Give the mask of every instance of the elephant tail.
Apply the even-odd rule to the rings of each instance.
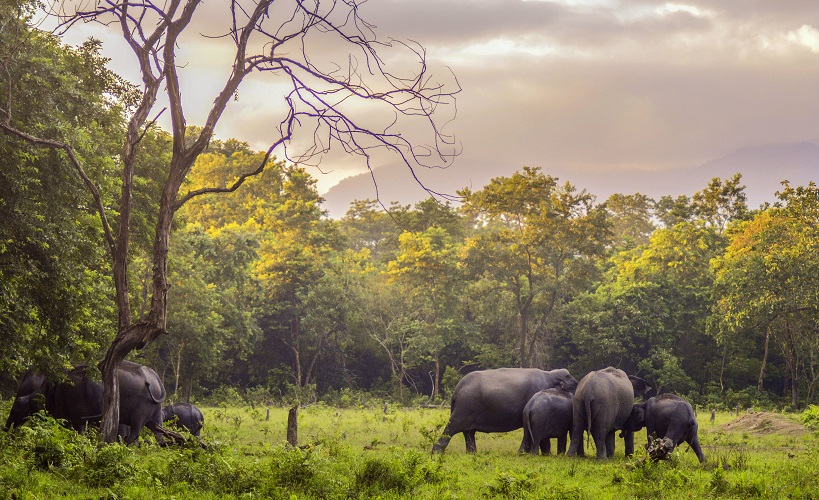
[[[534,436],[532,432],[531,417],[531,413],[524,411],[523,417],[524,419],[524,424],[528,433],[529,438],[531,442],[528,444],[532,447],[540,446],[534,442]]]
[[[142,365],[139,371],[143,378],[148,394],[155,403],[161,404],[164,400],[166,396],[165,388],[157,374],[151,369]],[[153,394],[155,390],[159,393],[157,395]]]
[[[162,403],[164,400],[166,395],[164,389],[162,385],[159,386],[160,391],[158,396],[155,396],[152,390],[152,385],[149,380],[145,382],[147,391],[151,398],[155,403]]]

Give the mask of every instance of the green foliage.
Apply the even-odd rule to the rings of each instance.
[[[25,425],[21,426],[18,431],[22,434],[22,448],[27,450],[25,461],[32,469],[47,470],[57,468],[70,469],[82,463],[91,444],[87,438],[64,426],[58,421],[39,412],[28,419]]]
[[[193,447],[178,451],[168,462],[166,470],[160,480],[163,484],[174,485],[181,487],[190,486],[200,491],[211,491],[217,494],[225,494],[238,495],[256,490],[261,480],[261,470],[254,464],[238,460],[233,456],[216,447],[211,447],[207,450],[203,450],[197,447]]]
[[[441,471],[441,462],[432,460],[417,452],[411,451],[389,458],[375,458],[367,459],[355,473],[352,489],[358,497],[368,498],[381,491],[392,492],[404,495],[411,494],[413,490],[421,484],[437,484],[445,479]]]
[[[102,235],[100,222],[93,211],[91,199],[75,172],[66,166],[62,155],[56,151],[34,147],[0,132],[0,284],[0,336],[5,344],[0,356],[0,372],[18,374],[34,364],[43,367],[66,364],[93,357],[108,340],[115,317],[109,299],[113,286],[108,276],[107,249],[99,243]],[[87,169],[90,174],[102,173],[111,166],[110,155],[119,150],[115,138],[122,123],[122,106],[119,101],[127,91],[120,80],[106,69],[99,42],[89,41],[79,48],[64,47],[50,34],[27,28],[15,10],[16,2],[0,4],[0,54],[4,62],[4,74],[0,87],[3,101],[11,105],[10,125],[57,140],[66,140],[74,144],[78,155],[87,158]],[[117,188],[113,183],[100,186],[104,204],[113,204]]]
[[[802,413],[801,418],[803,424],[807,427],[815,431],[819,431],[819,406],[813,405],[809,405],[809,407]]]
[[[508,499],[515,498],[519,498],[531,492],[534,486],[534,482],[531,477],[510,471],[498,472],[492,482],[486,486],[484,496],[491,498],[504,498]]]
[[[86,456],[84,466],[76,471],[77,475],[81,476],[83,482],[91,487],[101,487],[116,484],[127,484],[135,481],[140,469],[135,452],[123,444],[115,443],[107,445],[94,447]]]

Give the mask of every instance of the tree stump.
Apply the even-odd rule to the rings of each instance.
[[[298,447],[298,404],[297,404],[290,408],[288,415],[287,428],[287,443],[294,447]]]

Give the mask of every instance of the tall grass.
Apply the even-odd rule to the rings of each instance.
[[[99,445],[96,433],[78,434],[41,415],[11,433],[0,433],[0,498],[377,498],[442,498],[459,499],[502,498],[589,499],[652,498],[819,498],[819,439],[815,432],[781,433],[769,430],[729,429],[723,425],[735,417],[720,412],[715,423],[701,422],[700,437],[708,462],[702,465],[684,444],[668,460],[658,463],[646,460],[641,446],[645,441],[644,433],[639,436],[636,457],[624,458],[621,439],[614,458],[608,461],[560,456],[519,456],[516,452],[523,432],[477,435],[478,454],[465,454],[463,437],[455,436],[444,455],[428,454],[448,418],[447,409],[344,409],[315,405],[299,410],[300,448],[285,447],[287,408],[268,408],[226,407],[203,408],[206,423],[202,435],[208,446],[203,450],[193,438],[184,446],[159,448],[146,433],[142,446]]]

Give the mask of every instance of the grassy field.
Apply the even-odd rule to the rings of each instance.
[[[636,457],[624,458],[621,439],[614,459],[600,462],[591,458],[573,459],[562,456],[520,456],[516,453],[523,431],[501,434],[477,434],[478,454],[465,454],[463,436],[455,436],[445,454],[430,456],[429,449],[449,416],[446,409],[360,409],[339,409],[318,405],[299,410],[299,449],[284,447],[288,409],[266,408],[202,408],[206,421],[203,439],[209,444],[205,450],[192,441],[187,446],[162,448],[147,443],[141,447],[97,446],[95,436],[81,436],[41,419],[11,434],[0,433],[0,498],[450,498],[454,499],[513,498],[621,499],[627,498],[819,498],[819,435],[805,430],[795,416],[767,412],[734,416],[719,412],[714,424],[701,414],[700,437],[708,462],[701,465],[685,444],[667,461],[654,464],[640,456],[646,433],[639,433]]]

